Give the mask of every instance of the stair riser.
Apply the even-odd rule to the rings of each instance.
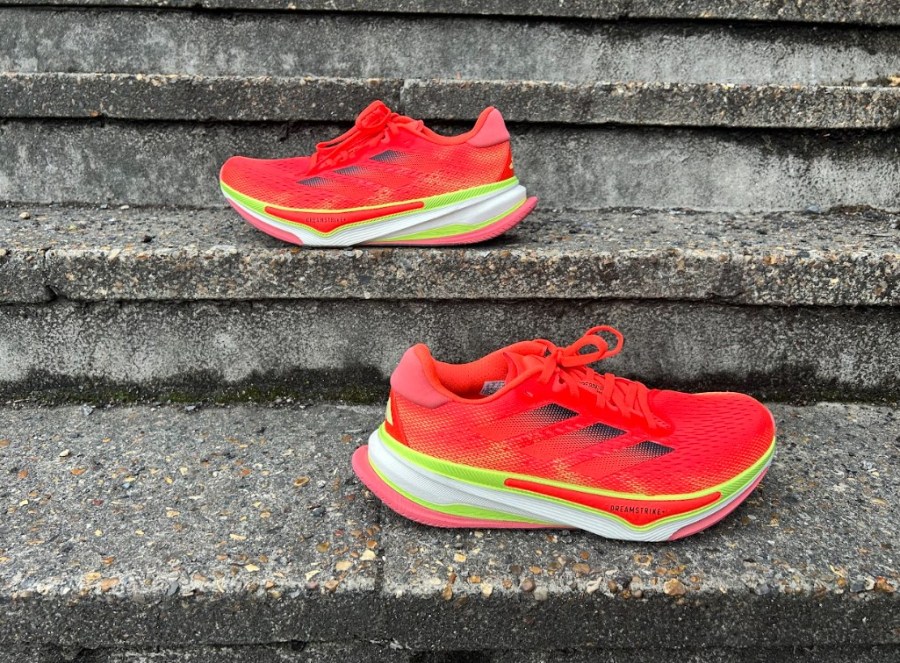
[[[251,14],[213,15],[183,12],[60,10],[23,8],[0,10],[0,71],[60,71],[232,75],[323,76],[542,80],[580,82],[618,80],[699,83],[858,83],[883,79],[900,71],[900,30],[820,27],[642,23],[619,24],[491,18],[412,17],[309,14]],[[480,57],[459,57],[461,53],[478,53]],[[402,44],[402,48],[386,48],[390,44]]]
[[[517,172],[530,195],[537,195],[543,208],[678,207],[712,210],[768,210],[867,205],[892,211],[900,207],[900,133],[855,134],[788,134],[781,132],[678,130],[627,128],[566,129],[551,127],[513,127],[513,146]],[[220,206],[224,203],[217,185],[218,169],[231,154],[271,157],[311,153],[316,141],[338,134],[344,126],[307,126],[214,125],[11,121],[0,127],[0,200],[35,202],[111,202],[143,205]]]
[[[235,398],[245,386],[252,391],[316,400],[333,397],[381,401],[386,395],[387,378],[406,348],[418,342],[428,342],[438,357],[450,361],[471,360],[508,343],[541,336],[564,344],[575,340],[592,324],[607,323],[620,327],[627,339],[624,355],[599,367],[643,380],[650,384],[691,389],[738,389],[777,399],[882,399],[899,397],[896,369],[900,359],[900,309],[731,307],[708,304],[605,302],[572,300],[564,302],[342,302],[146,304],[76,304],[61,302],[40,306],[7,306],[0,309],[0,393],[9,398],[43,391],[52,400],[123,397]]]

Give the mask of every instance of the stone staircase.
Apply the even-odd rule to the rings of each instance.
[[[900,12],[897,2],[647,1],[248,0],[0,0],[0,214],[0,509],[0,661],[188,661],[616,662],[896,661],[900,656],[900,520],[894,511],[900,497]],[[537,336],[568,342],[601,321],[622,328],[628,344],[608,368],[662,387],[747,390],[773,403],[782,442],[773,470],[747,504],[711,531],[672,545],[623,544],[575,532],[442,531],[413,525],[381,507],[351,475],[348,457],[380,419],[388,374],[406,346],[423,340],[450,361],[475,357],[504,343]],[[261,235],[225,208],[215,183],[218,166],[233,153],[279,157],[309,152],[316,141],[338,134],[373,97],[448,130],[461,130],[486,104],[498,105],[509,121],[519,177],[542,202],[521,227],[489,244],[450,249],[299,250]]]

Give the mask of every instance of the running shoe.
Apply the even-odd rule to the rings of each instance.
[[[424,344],[408,349],[391,378],[391,392],[384,422],[353,455],[353,469],[367,487],[397,513],[420,523],[443,527],[482,528],[579,528],[613,539],[650,541],[673,540],[698,532],[719,521],[746,499],[767,471],[775,450],[775,426],[770,412],[754,398],[738,393],[688,393],[650,389],[638,382],[591,370],[588,365],[620,353],[624,337],[612,327],[594,327],[572,345],[561,348],[546,340],[522,341],[467,364],[456,365],[435,361]]]
[[[498,109],[485,108],[472,130],[459,136],[442,136],[425,127],[423,122],[399,115],[377,100],[364,109],[348,132],[331,141],[318,144],[313,156],[270,160],[234,156],[221,169],[220,186],[228,202],[246,220],[260,230],[285,241],[308,246],[347,246],[361,244],[398,245],[449,245],[473,243],[493,238],[517,224],[534,208],[537,198],[528,198],[513,171],[509,132]]]

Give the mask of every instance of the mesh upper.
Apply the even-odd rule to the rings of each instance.
[[[268,160],[233,157],[226,162],[221,171],[222,182],[242,194],[269,205],[291,208],[332,210],[386,204],[393,202],[419,199],[501,181],[509,176],[510,150],[508,142],[486,147],[475,147],[465,142],[457,144],[437,144],[412,131],[401,129],[396,135],[390,134],[387,141],[379,140],[358,147],[349,157],[321,170],[315,169],[309,174],[309,158]]]
[[[394,392],[392,397],[403,440],[411,448],[431,456],[475,467],[522,474],[596,488],[642,495],[681,494],[703,490],[727,481],[753,466],[766,453],[774,437],[774,423],[765,407],[750,397],[736,393],[687,394],[670,391],[651,391],[652,410],[672,426],[670,431],[651,438],[645,430],[623,424],[614,414],[597,409],[595,396],[585,389],[576,397],[531,380],[495,399],[469,403],[450,401],[436,408],[422,407]],[[560,420],[558,410],[547,409],[549,404],[569,409],[576,415]]]

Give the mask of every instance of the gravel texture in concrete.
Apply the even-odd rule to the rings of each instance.
[[[797,210],[864,205],[900,211],[900,132],[788,132],[781,130],[569,126],[512,124],[511,131],[517,173],[532,195],[537,195],[547,208],[680,207],[708,210]],[[218,207],[223,202],[216,178],[223,162],[233,154],[270,158],[312,153],[315,143],[344,133],[346,125],[130,122],[115,120],[10,120],[0,126],[0,200],[30,202],[69,202]],[[437,125],[438,130],[459,133],[464,127]]]
[[[654,18],[665,19],[777,21],[820,23],[824,22],[884,25],[897,25],[900,21],[895,5],[891,0],[843,0],[839,2],[820,0],[787,3],[782,0],[697,0],[688,3],[681,0],[520,0],[514,3],[503,0],[301,0],[129,0],[1,0],[0,5],[53,5],[102,7],[106,6],[227,10],[330,11],[353,12],[421,13],[597,18],[610,20]]]
[[[392,648],[390,643],[353,642],[349,643],[311,643],[295,640],[285,642],[237,645],[207,645],[137,649],[106,648],[88,649],[58,647],[32,648],[8,647],[0,652],[0,663],[118,663],[431,663],[431,659],[423,659],[421,653]],[[880,663],[879,659],[874,659],[874,663]]]
[[[775,660],[781,663],[857,663],[863,660],[872,663],[895,663],[900,655],[900,646],[885,645],[873,647],[797,647],[771,648],[763,646],[755,648],[715,648],[664,650],[636,649],[608,650],[586,649],[578,651],[533,652],[505,651],[494,654],[487,663],[666,663],[674,660],[686,663],[770,663]]]
[[[373,409],[343,406],[278,410],[245,408],[197,411],[187,408],[5,410],[0,421],[3,473],[13,478],[0,487],[4,511],[0,587],[4,607],[0,628],[4,642],[43,642],[63,645],[128,647],[132,643],[161,645],[321,639],[336,640],[368,632],[372,618],[382,536],[376,502],[366,499],[349,466],[349,455],[371,424]]]
[[[576,650],[526,651],[522,650],[442,651],[400,649],[396,643],[377,643],[359,642],[351,644],[313,643],[295,642],[232,646],[205,646],[140,650],[105,649],[75,651],[56,648],[7,648],[0,652],[0,663],[71,663],[74,659],[81,663],[668,663],[674,660],[690,663],[769,663],[773,661],[788,663],[857,663],[862,660],[872,663],[896,663],[900,647],[891,645],[871,646],[761,648],[731,648],[707,647],[700,649],[618,649],[584,648]]]
[[[439,530],[412,524],[381,507],[350,473],[348,457],[382,417],[381,406],[254,407],[4,408],[0,411],[0,469],[7,478],[0,489],[5,516],[0,536],[0,636],[5,647],[114,648],[137,652],[149,649],[321,640],[337,643],[362,639],[417,650],[503,649],[541,651],[589,647],[655,650],[676,647],[873,647],[899,644],[897,518],[900,418],[893,408],[827,404],[804,407],[772,406],[779,428],[779,452],[767,477],[744,505],[713,529],[680,542],[661,544],[618,543],[580,532]],[[723,657],[696,660],[748,660]]]
[[[508,121],[537,123],[662,125],[845,129],[852,128],[883,129],[900,127],[900,88],[880,84],[869,86],[686,84],[633,82],[573,84],[545,82],[388,79],[360,79],[116,74],[0,73],[0,116],[27,118],[112,118],[141,120],[236,121],[350,121],[372,99],[382,99],[394,110],[411,116],[447,120],[474,120],[487,105],[499,107]]]
[[[563,300],[461,301],[304,300],[286,301],[156,303],[114,302],[0,306],[0,395],[7,398],[30,397],[49,400],[160,398],[238,400],[287,396],[313,401],[335,398],[369,401],[379,398],[402,353],[415,343],[426,342],[440,360],[471,361],[509,343],[532,338],[548,338],[561,345],[572,343],[590,327],[603,323],[615,325],[627,336],[623,354],[605,362],[600,368],[660,386],[715,390],[730,388],[778,399],[805,400],[900,399],[900,307],[751,307],[704,303],[567,299]]]
[[[486,244],[449,249],[363,248],[344,250],[299,249],[257,231],[230,210],[181,210],[13,206],[0,209],[0,301],[12,303],[41,302],[59,298],[82,301],[137,300],[396,299],[633,299],[702,300],[755,305],[895,306],[900,303],[900,215],[868,210],[765,214],[692,213],[683,211],[613,210],[577,213],[538,211],[505,236]]]
[[[673,83],[798,84],[858,84],[900,75],[900,30],[764,24],[632,22],[616,23],[557,20],[512,20],[488,17],[471,17],[331,14],[162,12],[131,9],[94,10],[22,7],[4,9],[0,16],[0,71],[19,72],[147,73],[200,75],[373,77],[588,82],[599,81],[648,81]],[[389,43],[404,44],[402,49],[383,47]],[[478,53],[478,57],[460,57],[459,53]]]

